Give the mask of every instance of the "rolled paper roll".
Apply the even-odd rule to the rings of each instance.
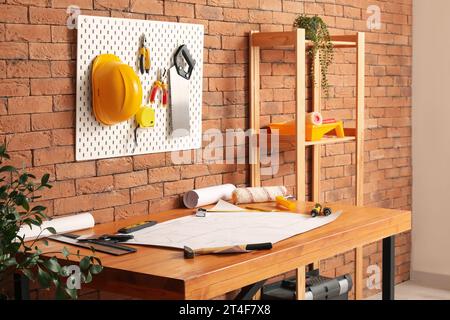
[[[232,192],[232,199],[233,203],[238,204],[256,203],[261,202],[266,202],[275,201],[277,196],[287,196],[287,189],[283,186],[277,186],[273,187],[264,187],[242,188],[238,188]]]
[[[224,184],[216,186],[192,190],[185,193],[183,199],[184,205],[188,208],[194,208],[212,204],[217,202],[221,199],[226,200],[230,200],[232,193],[236,188],[233,184]]]
[[[323,119],[322,115],[318,112],[311,112],[306,115],[306,123],[312,125],[322,125],[323,121]]]
[[[25,225],[20,228],[18,235],[25,238],[25,241],[33,240],[37,238],[43,238],[54,235],[45,229],[50,227],[54,228],[57,234],[67,233],[94,227],[95,223],[93,216],[89,213],[83,213],[65,217],[57,218],[48,221],[44,221],[40,227],[32,225],[31,226]]]

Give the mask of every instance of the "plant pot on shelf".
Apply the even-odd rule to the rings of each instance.
[[[312,46],[307,51],[313,62],[318,54],[319,59],[321,76],[320,80],[322,89],[326,97],[329,98],[329,85],[327,76],[328,70],[334,58],[334,50],[330,35],[326,23],[317,15],[310,17],[302,14],[296,18],[293,24],[294,28],[300,28],[305,29],[305,38],[312,42]],[[311,77],[315,83],[319,80],[314,78],[314,62],[311,65]]]

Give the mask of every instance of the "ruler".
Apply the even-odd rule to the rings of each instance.
[[[68,234],[64,234],[60,235],[57,235],[49,237],[52,240],[70,244],[79,247],[91,249],[92,247],[96,251],[106,253],[117,256],[135,252],[137,251],[137,249],[130,247],[113,243],[107,241],[99,240],[91,240],[83,242],[78,242],[77,239],[80,235]]]

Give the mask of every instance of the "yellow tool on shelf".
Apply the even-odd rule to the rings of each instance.
[[[305,141],[318,141],[322,139],[325,135],[332,135],[336,136],[340,138],[344,138],[345,136],[343,122],[341,121],[337,121],[330,123],[323,123],[319,125],[314,125],[306,122],[305,131]],[[278,130],[280,136],[294,136],[296,133],[296,124],[295,120],[281,123],[273,123],[268,126],[270,131]]]
[[[270,132],[273,132],[274,130],[278,130],[279,135],[284,135],[288,136],[297,134],[296,133],[296,124],[295,119],[291,121],[284,122],[278,123],[272,123],[268,126]]]
[[[311,125],[307,124],[306,127],[306,138],[305,136],[306,141],[317,141],[321,140],[324,136],[324,135],[329,134],[334,135],[338,137],[340,138],[344,138],[345,137],[343,124],[342,121],[336,121],[338,122],[318,125]],[[335,131],[334,134],[333,133],[332,131]]]
[[[283,196],[278,196],[277,195],[276,200],[277,205],[284,207],[292,211],[296,210],[297,206],[297,202],[292,198]]]

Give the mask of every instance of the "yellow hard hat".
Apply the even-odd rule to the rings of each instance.
[[[141,83],[138,76],[131,67],[124,63],[116,56],[112,54],[101,54],[96,57],[92,66],[92,86],[93,108],[94,114],[97,120],[103,124],[107,125],[111,125],[128,120],[138,112],[141,105],[143,96]]]

